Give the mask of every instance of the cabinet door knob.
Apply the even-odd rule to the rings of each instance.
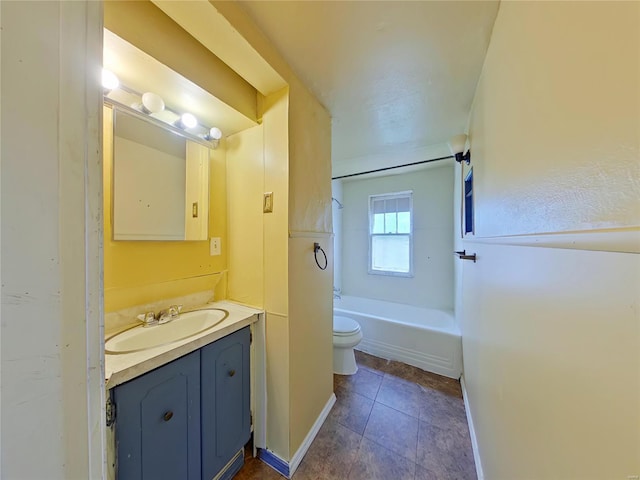
[[[166,422],[170,420],[173,416],[173,412],[171,411],[167,411],[163,416],[164,421]]]
[[[230,370],[228,373],[230,377],[233,377],[235,375],[236,371],[234,370]]]

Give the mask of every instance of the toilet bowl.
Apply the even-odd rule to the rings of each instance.
[[[333,316],[333,370],[335,374],[346,375],[352,375],[356,373],[358,369],[355,359],[354,347],[359,344],[363,337],[360,326],[356,321],[350,318],[342,316]]]

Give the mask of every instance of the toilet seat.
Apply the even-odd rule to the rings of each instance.
[[[350,336],[358,333],[361,329],[359,324],[354,320],[350,318],[342,316],[334,316],[333,321],[333,335],[339,337]]]

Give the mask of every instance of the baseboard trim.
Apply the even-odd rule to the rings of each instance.
[[[289,463],[288,463],[269,450],[265,448],[258,448],[258,458],[279,473],[287,478],[290,478],[289,471]]]
[[[331,410],[336,401],[335,393],[332,393],[330,397],[315,422],[311,429],[296,452],[293,456],[290,463],[290,471],[292,477],[308,450]]]
[[[369,339],[365,337],[356,348],[356,349],[373,355],[392,360],[396,360],[422,369],[427,371],[458,380],[461,373],[459,369],[454,367],[452,360],[442,357],[427,354],[417,351],[396,346],[387,343]]]
[[[464,378],[463,374],[460,379],[464,403],[470,435],[477,475],[477,480],[484,480],[483,470],[479,453],[478,444],[473,421],[468,399]]]
[[[294,474],[323,424],[336,401],[336,397],[333,392],[329,399],[320,413],[307,435],[298,449],[289,462],[282,459],[267,449],[258,449],[258,457],[264,462],[285,477],[290,479]]]

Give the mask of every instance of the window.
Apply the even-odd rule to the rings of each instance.
[[[373,195],[369,197],[369,273],[376,274],[404,276],[412,276],[413,269],[412,264],[412,191],[379,195]]]

